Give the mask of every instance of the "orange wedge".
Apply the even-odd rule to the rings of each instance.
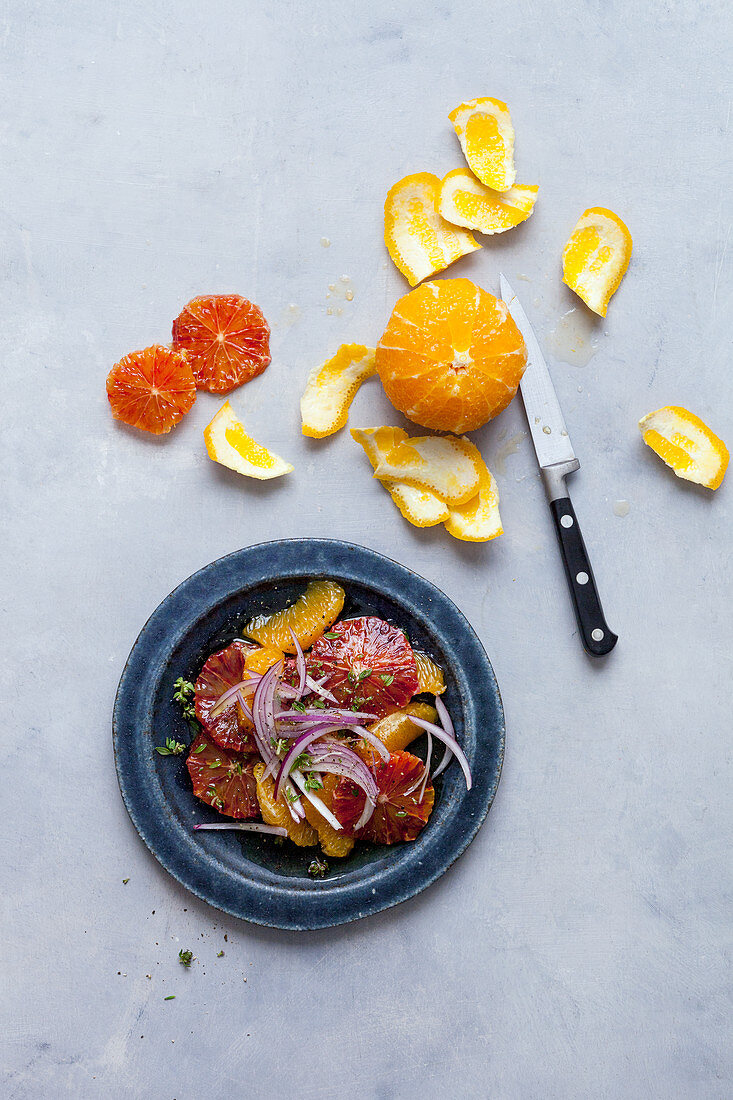
[[[397,480],[384,479],[380,482],[389,493],[403,517],[417,527],[425,527],[434,526],[445,521],[449,514],[449,509],[445,502],[428,490],[417,488]],[[409,437],[403,429],[385,426],[371,429],[352,429],[351,434],[355,441],[361,444],[374,469],[397,443]]]
[[[463,541],[480,542],[490,541],[504,533],[499,510],[499,495],[495,480],[482,458],[477,448],[467,440],[463,441],[471,448],[480,471],[480,477],[478,494],[461,506],[451,508],[449,517],[445,523],[446,528],[451,535]]]
[[[330,857],[342,858],[348,855],[354,847],[354,838],[346,835],[343,831],[337,831],[308,800],[303,799],[303,807],[306,815],[306,819],[317,832],[319,841],[324,854]],[[312,791],[327,805],[328,809],[332,809],[334,791],[338,782],[338,777],[331,774],[322,774],[323,788]]]
[[[645,416],[638,422],[644,441],[680,478],[694,482],[714,490],[721,484],[728,465],[729,453],[723,441],[698,417],[682,407],[667,406]]]
[[[203,432],[208,454],[211,459],[243,475],[262,480],[274,478],[290,472],[295,468],[279,456],[271,452],[248,435],[227,400]]]
[[[411,721],[411,716],[435,723],[437,719],[437,711],[432,705],[422,702],[415,702],[381,719],[369,727],[371,731],[376,734],[390,752],[403,750],[425,731]],[[376,762],[377,755],[367,742],[360,742],[360,747],[369,763]],[[374,752],[374,757],[369,756]]]
[[[442,694],[446,689],[443,671],[427,654],[421,651],[414,650],[419,686],[419,692],[427,692],[435,695]]]
[[[513,158],[514,132],[507,104],[497,99],[485,97],[472,100],[458,106],[449,115],[469,166],[482,183],[496,191],[505,192],[515,183],[515,171]]]
[[[247,622],[243,628],[244,635],[266,646],[291,654],[296,652],[290,633],[291,629],[303,648],[307,649],[331,627],[341,613],[345,599],[344,589],[338,583],[328,580],[316,580],[309,583],[305,591],[295,603],[275,613],[258,615]]]
[[[480,461],[476,459],[474,446],[465,438],[434,436],[409,437],[397,443],[378,462],[373,475],[379,479],[398,480],[433,493],[450,506],[460,505],[471,499],[478,492],[481,469]]]
[[[394,185],[388,193],[384,210],[385,227],[384,232],[385,243],[393,261],[412,287],[433,274],[444,269],[458,259],[482,247],[470,232],[447,222],[438,211],[441,182],[438,177],[430,173],[418,173],[404,178]]]
[[[441,185],[439,211],[442,217],[453,224],[491,235],[505,232],[529,218],[532,214],[538,191],[538,186],[515,185],[504,192],[499,192],[484,185],[467,169],[458,169],[446,174]]]
[[[359,344],[343,344],[330,360],[312,370],[308,378],[305,391],[301,399],[302,432],[306,437],[323,438],[341,429],[346,423],[350,406],[362,382],[375,373],[374,349]]]
[[[268,824],[283,827],[287,830],[289,839],[299,846],[315,846],[318,842],[318,833],[306,820],[297,822],[293,820],[283,794],[279,799],[275,799],[275,784],[272,776],[262,779],[265,768],[265,763],[257,763],[254,768],[254,777],[256,781],[256,792],[263,821]]]
[[[283,659],[283,652],[274,646],[265,645],[247,652],[244,663],[246,669],[252,671],[263,674],[271,667],[279,661]]]
[[[632,251],[632,238],[624,222],[611,211],[604,208],[589,208],[580,218],[563,250],[563,281],[597,314],[605,317],[610,299],[618,287],[628,267]]]

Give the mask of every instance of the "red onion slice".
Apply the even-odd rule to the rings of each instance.
[[[219,714],[233,698],[240,692],[244,692],[245,688],[255,690],[258,684],[260,679],[259,675],[252,675],[247,679],[233,686],[226,690],[220,695],[211,711],[212,718]]]
[[[316,681],[308,674],[306,674],[306,685],[312,693],[319,695],[322,698],[335,704],[337,703],[336,697],[329,691],[323,688],[322,684],[328,677],[324,677],[322,681]]]
[[[302,734],[292,745],[283,759],[279,770],[275,791],[275,798],[279,799],[282,793],[291,770],[297,757],[302,754],[309,745],[323,734],[328,727],[317,726]]]
[[[436,707],[441,724],[448,734],[455,738],[455,732],[453,723],[449,713],[442,699],[436,695]],[[453,757],[453,753],[447,744],[445,746],[443,757],[433,773],[432,779],[437,778],[445,769]]]
[[[286,829],[280,826],[274,826],[261,823],[251,822],[234,822],[232,823],[206,823],[194,825],[194,830],[224,830],[245,831],[287,837],[288,834]]]
[[[352,733],[361,735],[361,737],[374,747],[384,761],[388,762],[390,758],[390,754],[386,747],[377,735],[362,726],[357,726],[353,728]]]
[[[350,725],[366,720],[373,720],[377,717],[374,713],[329,709],[310,708],[302,711],[297,710],[279,711],[274,717],[279,721],[303,722],[315,719],[326,722],[332,722],[343,721]]]
[[[299,677],[299,682],[297,690],[299,700],[303,695],[305,690],[307,674],[305,658],[302,647],[292,628],[288,628],[296,650],[296,667]]]
[[[452,752],[456,757],[463,771],[466,781],[467,790],[470,790],[472,786],[472,780],[470,768],[468,761],[463,751],[455,738],[440,727],[417,717],[411,715],[411,721],[415,724],[429,732],[435,737],[449,747]]]
[[[304,796],[332,826],[335,830],[340,831],[343,827],[335,816],[322,800],[315,794],[307,788],[305,776],[296,768],[291,774],[291,777],[302,792]]]

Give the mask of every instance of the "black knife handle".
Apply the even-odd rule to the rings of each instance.
[[[605,620],[593,573],[578,522],[569,495],[550,501],[550,505],[561,550],[567,580],[585,650],[595,658],[608,654],[616,644],[618,636],[611,631]]]

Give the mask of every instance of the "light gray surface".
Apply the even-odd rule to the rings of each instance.
[[[9,1011],[3,1034],[6,1097],[452,1097],[550,1100],[730,1097],[732,1085],[726,1046],[730,901],[730,481],[714,496],[677,481],[640,442],[636,419],[667,402],[687,405],[733,440],[730,379],[729,22],[724,1],[675,3],[518,0],[515,4],[139,2],[110,5],[73,0],[66,4],[8,2],[0,19],[4,588],[2,603],[6,907],[1,968]],[[509,744],[501,788],[488,822],[467,854],[433,889],[395,910],[334,932],[281,934],[223,918],[172,882],[139,841],[118,795],[110,745],[111,702],[126,655],[147,615],[176,583],[209,560],[251,542],[293,535],[341,536],[389,553],[439,584],[473,620],[493,660],[506,705]],[[404,284],[381,245],[381,206],[389,185],[412,170],[446,171],[462,163],[446,113],[461,100],[486,93],[509,101],[517,134],[518,180],[541,185],[535,216],[452,269],[495,291],[503,268],[544,338],[575,301],[558,277],[561,246],[585,206],[609,205],[628,222],[636,243],[631,268],[597,333],[598,351],[585,368],[549,360],[582,468],[572,485],[608,616],[621,641],[605,664],[590,664],[580,649],[530,442],[502,458],[523,423],[519,402],[475,437],[498,476],[506,535],[493,545],[475,547],[405,525],[347,433],[317,445],[299,436],[298,395],[308,370],[344,341],[375,342]],[[161,442],[112,423],[104,376],[123,352],[168,338],[171,320],[191,295],[236,290],[259,302],[273,325],[273,365],[232,400],[253,434],[295,462],[296,472],[276,485],[251,485],[208,462],[200,433],[220,403],[204,393],[183,425]],[[396,422],[377,383],[368,384],[352,408],[351,425]],[[353,302],[326,298],[343,274],[353,281]],[[187,973],[177,964],[178,948],[193,948],[198,960]],[[631,502],[627,517],[613,515],[617,499]]]

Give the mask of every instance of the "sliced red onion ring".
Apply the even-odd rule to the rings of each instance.
[[[335,816],[322,800],[315,794],[307,788],[305,775],[296,768],[291,774],[291,777],[302,792],[304,796],[331,825],[335,830],[339,831],[343,828],[341,824]]]
[[[430,733],[439,740],[448,746],[457,759],[464,773],[468,791],[472,786],[472,780],[470,768],[466,756],[455,738],[440,727],[432,723],[414,716],[410,716],[412,722]]]
[[[355,734],[360,734],[363,739],[373,746],[385,762],[389,761],[390,754],[386,747],[377,735],[362,726],[355,726],[351,732]]]
[[[270,740],[277,737],[274,715],[274,699],[279,677],[284,666],[281,660],[271,667],[261,678],[256,688],[252,709],[256,743],[264,764],[268,765],[274,757],[278,759],[271,746]],[[294,800],[286,799],[291,817],[296,821],[302,821],[305,813],[299,798]],[[290,785],[285,789],[296,793]]]
[[[432,739],[432,734],[428,731],[426,735],[427,739],[427,748],[426,759],[422,775],[418,779],[409,789],[404,792],[405,796],[411,794],[419,787],[421,788],[418,798],[419,802],[423,802],[422,801],[427,783],[431,761],[433,744]]]
[[[324,733],[328,727],[316,726],[302,734],[293,744],[283,759],[281,764],[276,783],[275,794],[276,799],[280,798],[291,770],[297,757],[314,741]]]
[[[436,707],[441,724],[446,731],[450,736],[455,738],[455,731],[453,723],[449,713],[442,699],[436,695]],[[449,746],[445,745],[443,756],[432,777],[434,779],[442,773],[453,758],[453,754]]]
[[[309,674],[306,674],[306,686],[314,693],[326,700],[337,703],[336,697],[329,691],[323,688],[322,685],[328,677],[325,677],[319,681],[314,680]]]
[[[350,725],[366,720],[376,719],[376,715],[372,713],[330,709],[324,710],[317,708],[310,708],[302,711],[297,710],[279,711],[274,717],[279,721],[287,721],[302,722],[317,719],[324,722],[332,722],[343,721]]]
[[[247,831],[258,833],[287,837],[288,834],[286,829],[280,826],[274,826],[261,823],[251,822],[229,822],[225,823],[206,823],[194,825],[194,830],[224,830]]]
[[[258,684],[260,679],[259,675],[252,675],[247,679],[229,688],[220,695],[211,711],[211,717],[214,717],[222,711],[226,706],[238,693],[250,688],[254,690]]]
[[[296,651],[296,667],[299,677],[299,682],[297,690],[298,694],[297,697],[302,698],[305,690],[307,674],[305,658],[302,647],[292,628],[288,628]]]

